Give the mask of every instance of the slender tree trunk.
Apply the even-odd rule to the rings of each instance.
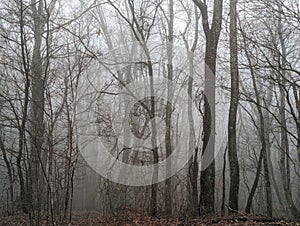
[[[272,184],[280,205],[282,206],[283,204],[281,197],[281,196],[276,180],[274,173],[271,157],[271,144],[270,137],[272,125],[272,118],[271,118],[269,113],[272,102],[273,95],[274,91],[274,82],[271,81],[268,87],[268,93],[265,102],[266,111],[264,111],[265,127],[266,150],[266,160],[269,167],[269,172],[271,184]]]
[[[297,149],[298,161],[300,165],[300,94],[299,85],[297,89],[296,81],[295,83],[294,81],[293,88],[293,93],[295,101],[297,113],[295,113],[299,115],[298,116],[296,123],[297,131]]]
[[[3,159],[5,163],[7,170],[9,181],[9,186],[8,199],[10,203],[8,203],[7,207],[7,211],[9,215],[13,215],[14,213],[14,194],[13,177],[13,172],[11,164],[8,158],[6,150],[2,137],[0,135],[0,150],[2,151]]]
[[[68,214],[69,212],[68,219],[68,225],[71,226],[72,220],[72,210],[73,206],[74,188],[74,180],[76,167],[78,160],[79,155],[78,138],[78,130],[76,126],[75,127],[75,134],[76,132],[75,139],[75,158],[72,164],[72,171],[70,180],[71,180],[70,186],[71,184],[71,189],[69,201],[70,201],[69,208]],[[75,117],[74,120],[76,121]]]
[[[50,208],[51,220],[54,226],[55,225],[56,225],[55,221],[54,204],[54,179],[53,170],[54,152],[54,142],[53,125],[54,127],[53,122],[51,118],[51,125],[49,125],[49,155],[48,159],[49,163],[48,168],[49,186],[49,190]]]
[[[67,115],[68,130],[67,143],[67,149],[65,157],[65,183],[64,210],[64,220],[67,221],[68,219],[69,214],[70,196],[70,189],[71,169],[71,162],[73,147],[73,124],[70,113],[69,105],[70,104],[66,103]],[[66,86],[67,88],[68,84],[66,81]]]
[[[246,57],[248,61],[250,71],[252,79],[253,86],[255,93],[256,102],[255,102],[257,109],[260,126],[259,125],[258,132],[261,144],[261,148],[258,165],[253,185],[252,184],[251,190],[247,202],[245,211],[249,214],[252,204],[253,200],[258,184],[261,172],[264,166],[265,180],[266,193],[267,201],[267,211],[269,216],[272,216],[272,194],[270,181],[269,174],[269,169],[267,159],[267,145],[265,135],[266,128],[265,127],[265,120],[262,109],[262,101],[258,90],[255,72],[252,64],[252,60],[251,56],[248,51],[248,47],[246,42],[246,38],[244,33],[242,33],[244,41],[244,46]]]
[[[186,48],[189,61],[189,69],[188,88],[187,92],[188,98],[188,109],[189,131],[189,144],[188,149],[189,147],[188,153],[189,157],[188,168],[187,198],[188,202],[187,209],[188,207],[188,213],[196,217],[199,213],[198,208],[199,204],[198,189],[198,177],[199,165],[198,163],[199,149],[196,145],[194,126],[193,111],[193,101],[192,103],[193,95],[194,69],[194,57],[196,48],[198,43],[199,35],[199,21],[200,17],[196,4],[195,6],[195,33],[193,45],[190,50],[189,44],[183,34],[183,38]]]
[[[173,90],[172,84],[173,78],[173,44],[174,36],[173,32],[174,14],[174,4],[173,0],[170,0],[169,7],[169,18],[170,16],[169,22],[167,46],[167,54],[168,58],[167,71],[168,75],[167,94],[168,97],[166,105],[166,117],[165,121],[166,123],[165,144],[166,152],[166,159],[172,154],[172,140],[171,129],[172,121],[171,123],[172,117],[172,112]],[[170,159],[167,160],[166,171],[167,175],[166,184],[165,204],[166,210],[167,215],[172,215],[172,177],[168,174],[171,173],[172,163]]]
[[[270,117],[269,110],[264,110],[265,129],[266,151],[265,164],[264,169],[265,167],[265,186],[267,198],[268,208],[267,208],[269,216],[270,215],[272,215],[272,193],[271,189],[273,184],[274,189],[276,193],[280,204],[282,204],[282,203],[278,188],[274,175],[272,163],[271,158],[271,152],[270,133],[271,129],[272,121]],[[266,109],[270,109],[271,104],[273,95],[274,83],[271,81],[268,87],[268,92],[265,101],[264,100]]]
[[[280,111],[279,109],[280,114],[281,134],[280,151],[281,155],[280,162],[280,169],[282,178],[285,197],[288,205],[288,207],[292,214],[295,218],[299,218],[300,217],[300,213],[295,204],[292,195],[292,193],[290,185],[290,178],[289,173],[290,175],[289,156],[289,148],[287,131],[286,130],[287,126],[286,122],[285,103],[285,97],[286,99],[285,92],[283,87],[283,85],[280,81]]]
[[[23,114],[20,127],[19,130],[19,142],[18,153],[16,163],[17,161],[17,169],[20,185],[20,191],[21,205],[23,213],[28,213],[29,205],[28,192],[26,189],[26,182],[23,175],[22,162],[23,155],[25,143],[25,135],[26,127],[28,116],[29,95],[30,81],[28,59],[28,54],[26,50],[26,45],[25,41],[24,28],[25,24],[24,23],[24,18],[23,14],[24,12],[23,1],[20,1],[20,9],[21,13],[20,18],[20,36],[21,42],[22,62],[25,75],[24,101]]]
[[[255,193],[255,192],[257,188],[260,176],[260,174],[262,167],[262,162],[263,158],[262,151],[263,153],[262,149],[260,152],[258,164],[256,173],[255,178],[248,197],[245,210],[246,213],[250,213],[250,211],[252,207],[253,200]]]
[[[289,173],[290,169],[289,164],[287,164],[289,161],[289,156],[288,152],[289,148],[288,142],[288,138],[286,130],[287,126],[286,124],[285,107],[285,93],[282,87],[280,87],[280,113],[281,117],[280,121],[281,125],[281,139],[280,150],[281,154],[280,163],[280,167],[283,184],[284,191],[286,200],[289,208],[291,212],[294,217],[298,218],[300,217],[300,213],[295,204],[293,200],[292,193],[290,186],[290,182]]]
[[[222,197],[221,210],[221,214],[224,215],[225,215],[225,203],[226,187],[226,161],[227,151],[228,147],[226,146],[223,157],[223,161],[222,178]]]
[[[273,213],[272,208],[273,208],[272,195],[271,182],[269,172],[269,167],[268,160],[266,154],[267,156],[267,147],[266,149],[263,158],[264,171],[265,185],[265,190],[267,201],[267,213],[269,217],[272,217]]]
[[[151,136],[151,142],[153,147],[152,151],[153,155],[153,172],[151,189],[151,193],[150,212],[151,216],[156,216],[157,212],[157,186],[158,172],[158,168],[157,164],[159,160],[157,143],[156,140],[157,134],[155,118],[155,104],[154,89],[153,72],[152,63],[150,59],[150,55],[148,53],[148,69],[150,82],[150,86],[151,106],[151,114],[150,118],[152,119],[151,122],[151,127],[152,131]]]
[[[239,165],[237,153],[237,137],[236,132],[237,116],[237,112],[239,100],[239,76],[238,67],[237,32],[237,0],[230,0],[230,59],[231,81],[231,95],[229,112],[228,131],[228,154],[229,158],[230,178],[229,204],[230,212],[234,212],[238,211],[239,181],[240,183],[239,174]]]

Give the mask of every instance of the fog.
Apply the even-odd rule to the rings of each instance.
[[[295,220],[300,218],[300,168],[300,74],[299,53],[300,29],[299,5],[296,0],[254,1],[182,1],[164,0],[112,1],[108,0],[80,1],[47,0],[43,1],[3,1],[0,7],[0,216],[18,216],[23,213],[29,225],[76,225],[81,213],[93,213],[104,218],[113,216],[119,219],[122,212],[137,213],[152,217],[193,218],[227,216],[245,214],[263,215],[271,219],[284,218]]]

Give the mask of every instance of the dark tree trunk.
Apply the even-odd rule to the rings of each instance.
[[[221,214],[224,215],[225,215],[225,202],[226,186],[226,161],[227,151],[228,147],[226,146],[223,157],[223,161],[222,178],[222,197],[221,210]]]
[[[168,29],[169,31],[167,43],[167,47],[168,63],[167,67],[168,79],[169,83],[167,85],[167,94],[168,98],[166,106],[166,117],[165,122],[166,124],[165,143],[167,163],[166,168],[167,176],[166,183],[165,206],[167,215],[172,215],[172,177],[168,177],[171,175],[167,175],[171,172],[172,165],[171,161],[167,158],[172,154],[172,137],[171,133],[172,117],[172,113],[173,91],[172,83],[173,79],[173,40],[174,42],[173,32],[174,12],[173,0],[170,0],[169,7],[170,19],[169,23],[169,27]]]
[[[31,114],[30,143],[31,147],[30,158],[30,186],[29,184],[30,192],[29,190],[32,207],[32,216],[31,221],[38,225],[40,224],[40,216],[42,205],[44,183],[43,179],[44,179],[42,170],[44,169],[43,162],[45,154],[42,150],[43,146],[44,134],[44,112],[45,104],[44,91],[45,91],[43,62],[41,54],[42,50],[41,51],[42,44],[43,34],[45,23],[43,16],[44,3],[45,2],[41,1],[37,4],[32,4],[32,15],[34,23],[34,43],[32,60],[31,67],[32,81],[31,88],[32,86],[31,94],[32,98],[31,105]]]
[[[20,1],[20,12],[21,10],[20,19],[20,35],[21,43],[22,61],[25,77],[24,98],[24,102],[23,113],[21,122],[19,130],[19,142],[18,153],[16,163],[17,161],[17,170],[19,179],[20,187],[20,192],[21,206],[23,213],[28,213],[29,203],[28,196],[26,188],[26,182],[24,178],[22,166],[22,159],[24,155],[23,153],[25,144],[25,134],[28,115],[29,96],[30,80],[28,60],[28,54],[26,50],[26,43],[24,35],[24,25],[25,27],[24,20],[24,15],[23,17],[24,10],[23,1]]]
[[[9,215],[13,215],[14,213],[14,194],[13,177],[13,172],[11,164],[8,158],[5,146],[2,138],[0,136],[0,150],[2,151],[3,159],[5,163],[7,170],[9,181],[9,189],[8,196],[7,211]]]
[[[214,44],[207,40],[207,44],[205,58],[206,67],[205,70],[205,88],[203,128],[204,138],[203,136],[203,141],[202,158],[205,155],[209,157],[203,158],[202,162],[202,166],[200,180],[200,214],[214,214],[215,184],[215,161],[213,160],[214,156],[215,146],[215,88],[215,80],[216,54],[216,48]],[[209,40],[213,40],[213,35],[210,35]],[[204,166],[208,163],[211,163],[207,166]]]
[[[238,67],[237,32],[237,10],[236,8],[237,4],[237,0],[230,0],[230,60],[231,82],[231,95],[229,112],[228,131],[228,154],[229,158],[230,178],[229,203],[229,211],[234,212],[238,211],[239,180],[239,165],[237,153],[236,129],[237,117],[237,113],[239,98],[239,76]]]
[[[200,191],[200,201],[199,210],[200,214],[213,214],[214,210],[215,190],[215,164],[214,160],[215,146],[215,82],[216,64],[217,48],[221,30],[222,20],[223,0],[215,0],[214,5],[212,23],[210,28],[206,2],[202,2],[201,0],[193,0],[194,2],[200,10],[202,15],[202,25],[206,38],[205,65],[205,87],[204,92],[205,98],[204,107],[203,130],[204,137],[203,138],[203,145],[202,156],[204,156],[201,165],[202,168],[200,182],[201,187]]]

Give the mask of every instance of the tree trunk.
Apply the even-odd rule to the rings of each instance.
[[[222,178],[222,197],[221,210],[221,214],[224,215],[225,215],[225,202],[226,186],[226,161],[227,151],[228,147],[226,146],[223,157],[223,161]]]
[[[14,194],[13,177],[13,172],[11,164],[8,158],[6,150],[3,139],[2,138],[0,134],[0,150],[1,150],[3,155],[3,159],[5,163],[7,170],[9,181],[9,186],[8,199],[10,203],[8,203],[7,207],[7,211],[9,215],[13,215],[14,213]]]
[[[188,214],[191,214],[193,216],[197,216],[199,213],[198,208],[199,204],[198,189],[198,180],[199,162],[198,164],[199,149],[196,145],[195,134],[194,130],[193,107],[193,93],[194,71],[194,57],[196,48],[198,43],[199,35],[199,21],[200,17],[196,4],[195,7],[195,32],[193,45],[190,50],[189,44],[183,34],[183,38],[187,52],[189,63],[189,69],[188,88],[187,92],[188,98],[188,113],[189,129],[189,133],[188,160],[189,158],[188,166],[188,170],[187,175],[188,173],[187,194],[187,202],[188,202],[187,206]]]
[[[28,56],[25,49],[26,49],[26,43],[24,35],[24,18],[23,14],[24,10],[23,1],[20,1],[20,12],[21,10],[20,19],[20,36],[21,42],[22,62],[23,66],[25,75],[24,100],[23,115],[21,120],[21,124],[19,130],[19,142],[18,153],[16,163],[17,161],[17,169],[20,185],[20,191],[21,205],[23,213],[28,213],[29,207],[29,202],[28,195],[25,184],[26,184],[23,174],[22,163],[23,154],[25,143],[25,137],[26,127],[28,116],[29,95],[30,81],[29,69],[28,60]]]
[[[151,136],[151,141],[153,149],[152,148],[153,158],[153,173],[152,178],[151,193],[150,212],[151,216],[156,216],[157,212],[157,188],[158,170],[158,166],[157,164],[159,160],[157,143],[156,140],[157,134],[155,118],[155,102],[154,91],[153,72],[152,63],[150,59],[150,56],[148,54],[148,69],[150,82],[150,86],[151,106],[151,114],[150,118],[152,119],[151,122],[151,127],[152,131]]]
[[[213,16],[211,28],[209,24],[207,7],[206,2],[202,2],[201,0],[193,0],[194,2],[200,10],[202,15],[202,23],[206,39],[205,62],[205,83],[204,94],[205,96],[203,126],[203,135],[204,133],[203,142],[202,157],[205,156],[205,159],[202,158],[201,167],[202,167],[201,172],[200,184],[201,186],[199,210],[200,214],[213,214],[214,210],[215,190],[215,164],[214,160],[215,148],[215,84],[216,64],[217,48],[221,30],[222,20],[223,0],[215,0],[214,3]]]
[[[238,67],[237,32],[237,0],[230,0],[230,59],[231,81],[231,95],[229,112],[228,131],[228,150],[230,173],[230,180],[229,203],[229,211],[234,212],[238,211],[239,181],[240,183],[239,174],[239,165],[237,153],[236,129],[237,119],[237,112],[239,100],[239,78]]]
[[[293,87],[293,93],[295,101],[298,117],[296,121],[297,133],[297,151],[298,161],[300,165],[300,94],[299,85],[297,91],[297,86],[296,82],[294,82]]]
[[[51,117],[51,125],[49,125],[49,155],[48,159],[49,163],[48,168],[49,186],[49,190],[50,208],[51,220],[54,226],[56,224],[55,222],[54,203],[54,178],[53,171],[54,153],[54,134],[53,121]]]
[[[283,182],[283,186],[286,199],[289,208],[292,214],[296,218],[300,218],[300,212],[297,208],[295,204],[292,196],[292,192],[290,186],[290,179],[289,152],[289,148],[288,135],[286,130],[287,126],[286,117],[286,101],[285,101],[287,97],[285,91],[285,72],[284,70],[281,72],[282,80],[279,74],[277,78],[279,84],[280,94],[280,105],[279,107],[281,132],[280,153],[281,153],[280,166],[281,174]],[[287,52],[283,35],[283,30],[281,18],[281,14],[279,15],[278,28],[279,39],[281,46],[281,53],[278,57],[281,61],[282,68],[286,68],[287,62],[286,60],[287,56]],[[282,10],[280,5],[278,5],[279,10]]]
[[[170,216],[172,215],[172,177],[167,174],[171,172],[172,165],[171,160],[167,158],[172,154],[172,142],[171,129],[172,121],[171,123],[172,115],[173,90],[172,84],[173,78],[173,44],[174,36],[173,32],[174,14],[174,4],[173,0],[170,0],[169,7],[170,18],[168,32],[169,32],[168,36],[167,45],[167,54],[168,58],[167,71],[168,75],[167,94],[168,97],[166,105],[166,117],[165,121],[166,125],[165,142],[166,154],[167,161],[166,170],[167,175],[166,183],[165,202],[166,214]]]
[[[248,62],[251,75],[252,79],[253,86],[255,93],[255,100],[256,98],[255,104],[257,109],[260,126],[259,125],[258,132],[261,144],[261,148],[258,165],[253,185],[252,184],[251,190],[247,202],[245,211],[249,214],[252,204],[253,200],[258,184],[262,168],[264,166],[265,178],[265,182],[267,201],[267,211],[269,216],[272,216],[272,196],[271,185],[269,175],[269,171],[267,159],[267,152],[266,154],[267,149],[266,136],[265,138],[266,133],[265,120],[262,109],[262,102],[259,91],[257,85],[256,77],[252,62],[253,61],[249,52],[248,51],[248,47],[246,41],[245,33],[242,33],[243,37],[245,54]]]
[[[35,217],[34,221],[36,224],[40,224],[40,218],[41,204],[42,192],[41,175],[42,153],[44,133],[44,108],[45,104],[44,93],[44,74],[42,58],[41,53],[42,37],[44,28],[43,14],[44,2],[40,1],[32,5],[32,13],[34,24],[34,43],[32,61],[31,67],[32,79],[32,100],[31,129],[30,133],[31,135],[31,139],[30,146],[31,144],[30,163],[31,181],[30,186],[31,200],[33,209],[33,213],[37,210],[37,217]]]
[[[65,221],[68,221],[68,216],[71,214],[69,213],[70,207],[69,209],[70,201],[70,192],[71,172],[71,165],[73,146],[73,122],[71,116],[70,108],[66,97],[65,101],[66,101],[67,121],[68,130],[67,141],[67,149],[65,157],[65,185],[64,204],[64,215],[63,217]],[[66,79],[65,86],[67,90],[68,84],[67,80]]]

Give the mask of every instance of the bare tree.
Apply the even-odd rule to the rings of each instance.
[[[200,10],[202,15],[202,24],[206,39],[205,62],[205,96],[203,127],[204,131],[202,156],[205,152],[209,152],[210,158],[214,158],[215,148],[215,85],[216,65],[216,61],[219,38],[221,32],[222,22],[223,0],[215,0],[213,4],[214,7],[211,25],[209,25],[208,8],[206,1],[197,0],[193,0],[194,2]],[[207,168],[201,171],[201,175],[200,182],[201,186],[200,199],[200,205],[199,210],[201,214],[209,214],[214,213],[215,187],[215,165],[214,160]]]
[[[228,131],[228,151],[230,171],[230,184],[229,205],[230,211],[238,211],[239,182],[239,166],[237,152],[236,130],[237,118],[237,111],[239,100],[239,80],[238,63],[238,59],[237,28],[237,0],[231,0],[230,3],[230,59],[231,81],[231,95],[229,112]]]
[[[188,212],[193,216],[199,215],[199,199],[198,195],[199,159],[198,161],[199,153],[199,149],[197,139],[195,136],[195,130],[193,114],[193,97],[194,79],[194,73],[195,75],[194,67],[194,63],[195,53],[199,40],[199,23],[200,15],[197,7],[195,4],[194,9],[194,13],[187,10],[186,11],[188,18],[185,29],[182,36],[186,49],[189,62],[189,73],[187,94],[189,98],[188,101],[188,109],[189,131],[189,147],[188,145],[189,152],[192,156],[189,161],[188,165],[187,180],[187,203]],[[191,47],[186,36],[190,23],[194,19],[195,22],[194,25],[194,39]],[[194,18],[192,16],[194,14]],[[198,104],[201,105],[201,103]]]
[[[169,7],[169,14],[168,29],[167,52],[168,57],[167,68],[168,78],[169,82],[167,86],[168,92],[167,94],[168,98],[166,106],[166,120],[165,118],[166,126],[166,132],[165,136],[166,148],[166,158],[170,156],[172,153],[172,140],[171,127],[172,111],[173,89],[172,85],[173,77],[173,62],[172,57],[173,59],[174,31],[174,4],[173,0],[170,0]],[[166,180],[166,194],[165,200],[166,212],[168,215],[172,215],[172,179],[171,177]],[[171,161],[169,160],[167,164],[166,169],[167,174],[172,171],[171,170],[172,166],[171,165]],[[171,175],[167,175],[168,177]]]

